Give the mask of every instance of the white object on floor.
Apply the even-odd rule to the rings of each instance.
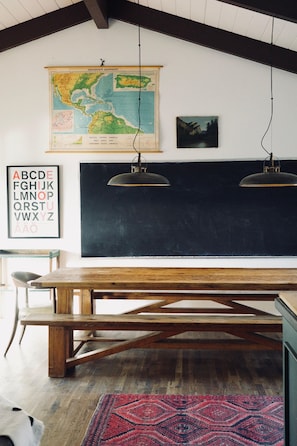
[[[13,402],[1,397],[0,398],[0,446],[1,444],[1,436],[3,440],[8,437],[12,442],[13,446],[39,446],[44,430],[44,426],[43,422],[33,417]]]

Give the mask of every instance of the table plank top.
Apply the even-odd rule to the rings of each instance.
[[[156,267],[69,267],[58,269],[34,281],[33,285],[41,288],[54,287],[60,288],[81,289],[121,290],[125,289],[134,290],[221,290],[282,291],[297,291],[297,269],[293,268],[236,268]]]

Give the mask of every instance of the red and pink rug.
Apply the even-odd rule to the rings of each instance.
[[[227,446],[283,446],[284,425],[283,416],[283,398],[278,396],[235,395],[213,396],[189,395],[107,394],[102,396],[94,413],[81,446],[97,446],[101,445],[124,446],[159,446],[180,445]]]

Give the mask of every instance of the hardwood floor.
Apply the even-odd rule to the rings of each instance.
[[[196,394],[257,394],[282,395],[282,353],[277,351],[240,352],[177,350],[136,350],[125,352],[77,367],[74,374],[62,379],[47,377],[47,327],[28,327],[20,348],[16,338],[6,358],[2,357],[5,344],[5,329],[0,326],[1,332],[0,383],[1,395],[16,402],[33,415],[45,423],[45,432],[41,446],[79,446],[99,398],[102,393],[125,393]]]

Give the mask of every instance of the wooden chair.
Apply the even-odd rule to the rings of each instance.
[[[14,316],[14,320],[12,332],[6,349],[4,355],[6,355],[14,339],[20,317],[20,313],[29,313],[33,311],[46,312],[50,311],[54,313],[56,312],[56,306],[55,289],[41,290],[41,292],[45,291],[52,292],[51,298],[52,300],[52,306],[42,306],[30,307],[29,296],[29,289],[36,289],[36,287],[32,286],[31,282],[37,279],[42,276],[35,273],[24,271],[16,271],[11,274],[12,280],[15,286],[15,295]],[[20,311],[19,302],[19,288],[23,288],[25,291],[25,307]],[[21,344],[24,334],[26,326],[23,326],[19,342]]]

